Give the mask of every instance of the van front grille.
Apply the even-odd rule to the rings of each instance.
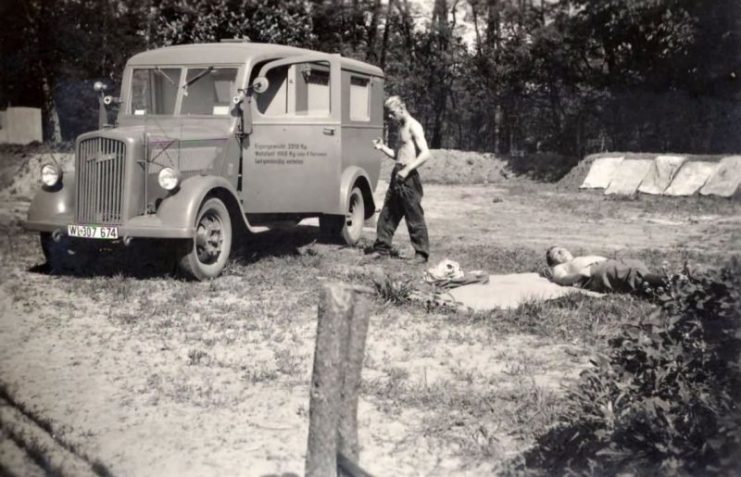
[[[125,143],[117,140],[102,138],[92,138],[81,141],[77,150],[76,167],[77,206],[76,219],[79,224],[120,224],[122,220],[123,198],[123,187],[125,172],[125,160],[126,152]]]

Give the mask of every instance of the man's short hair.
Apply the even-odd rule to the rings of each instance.
[[[398,95],[395,95],[391,96],[386,100],[384,104],[385,108],[389,108],[393,107],[398,106],[406,110],[406,106],[403,100]]]
[[[546,258],[547,264],[549,267],[553,267],[558,264],[557,260],[556,259],[553,255],[555,250],[560,247],[556,246],[553,246],[546,250]]]

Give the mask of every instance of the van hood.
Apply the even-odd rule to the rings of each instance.
[[[192,121],[184,121],[173,124],[172,121],[161,121],[157,123],[152,123],[120,126],[115,128],[97,130],[81,135],[78,140],[82,140],[92,137],[104,137],[119,140],[130,143],[143,143],[145,137],[149,137],[149,142],[171,142],[172,140],[187,141],[222,139],[233,137],[234,133],[228,125],[220,121],[202,121],[195,125]]]

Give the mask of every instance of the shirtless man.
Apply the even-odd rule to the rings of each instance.
[[[651,273],[641,261],[632,259],[624,259],[616,260],[594,255],[574,257],[565,247],[550,247],[546,253],[546,259],[551,275],[550,279],[555,283],[565,286],[576,286],[598,292],[641,292],[647,288],[657,288],[665,285],[666,277],[662,275]]]
[[[389,256],[392,251],[392,242],[393,236],[402,218],[405,218],[412,244],[415,250],[414,263],[426,263],[429,256],[429,243],[427,229],[421,204],[423,189],[417,169],[431,157],[425,138],[423,129],[419,122],[410,115],[403,101],[397,96],[390,96],[384,104],[390,118],[399,125],[399,143],[396,151],[386,145],[378,138],[373,140],[374,147],[396,161],[390,180],[389,186],[377,225],[377,238],[370,251],[376,256]]]

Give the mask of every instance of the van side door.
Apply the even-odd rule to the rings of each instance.
[[[321,213],[336,207],[340,177],[340,126],[341,110],[339,57],[308,55],[271,62],[262,66],[260,74],[268,80],[267,91],[254,95],[251,101],[253,128],[245,143],[243,170],[243,189],[244,207],[247,213]]]

